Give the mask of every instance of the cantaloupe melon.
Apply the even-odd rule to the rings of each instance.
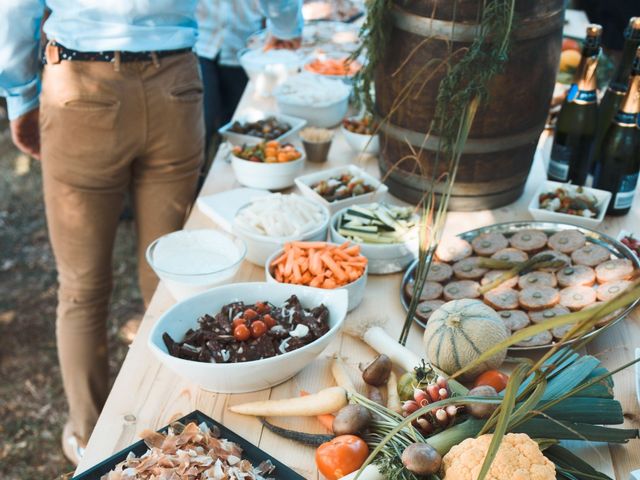
[[[490,307],[478,300],[462,299],[448,302],[440,307],[431,315],[424,333],[424,343],[427,359],[434,365],[448,374],[452,374],[476,359],[492,346],[507,339],[509,335],[508,331],[499,315]],[[463,380],[472,379],[485,370],[498,368],[504,360],[506,355],[506,350],[492,356],[482,364],[471,370],[461,377]]]

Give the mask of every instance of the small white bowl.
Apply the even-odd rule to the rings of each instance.
[[[582,187],[584,191],[595,196],[599,213],[598,217],[592,218],[562,213],[539,208],[539,198],[540,194],[554,191],[558,188],[562,188],[573,191],[579,188],[570,184],[546,180],[541,184],[531,200],[528,209],[533,218],[538,221],[549,221],[567,223],[588,228],[595,228],[603,221],[607,208],[612,196],[610,192],[586,187]]]
[[[373,155],[378,155],[380,150],[380,142],[378,134],[374,135],[362,134],[349,131],[344,125],[341,125],[341,131],[352,150],[358,153],[365,153]],[[352,120],[355,118],[351,118],[348,120]]]
[[[298,149],[301,153],[301,157],[296,160],[280,163],[272,163],[254,162],[240,158],[232,154],[232,161],[231,162],[234,173],[239,183],[247,187],[272,190],[281,190],[292,186],[296,177],[303,171],[305,158],[305,154],[301,150],[303,149]]]
[[[182,300],[231,280],[239,268],[247,252],[247,248],[244,241],[229,234],[217,230],[207,229],[200,230],[182,230],[170,233],[157,239],[149,245],[146,251],[146,259],[156,274],[165,284],[169,291],[176,300]]]
[[[296,178],[295,183],[303,195],[328,207],[332,214],[343,208],[355,204],[369,203],[383,198],[389,188],[380,181],[354,165],[348,165],[343,167],[339,167],[305,175]],[[371,185],[374,189],[372,192],[340,200],[329,202],[311,188],[311,186],[322,180],[326,180],[332,177],[335,177],[343,173],[349,173],[354,176],[364,179],[367,184]]]
[[[232,224],[233,233],[243,240],[247,246],[247,260],[256,265],[263,266],[268,258],[275,252],[282,249],[284,244],[290,241],[326,241],[330,217],[330,213],[326,206],[319,204],[308,199],[303,200],[313,204],[321,209],[323,214],[323,220],[314,228],[303,234],[298,238],[284,237],[269,237],[264,235],[260,235],[243,228],[234,221]],[[240,209],[245,208],[250,205],[246,205]]]
[[[255,109],[248,109],[236,115],[234,119],[219,129],[218,132],[233,146],[254,145],[263,142],[263,138],[250,135],[237,133],[230,130],[235,122],[255,122],[270,117],[274,117],[279,121],[286,122],[291,126],[290,130],[273,140],[283,143],[288,139],[296,135],[306,124],[306,120],[299,118],[277,113],[265,112]]]
[[[348,294],[340,290],[324,290],[295,285],[275,284],[257,282],[225,285],[213,289],[176,304],[162,315],[155,324],[148,338],[148,347],[160,361],[178,375],[187,379],[207,391],[223,393],[243,393],[266,389],[286,381],[310,364],[329,344],[335,337],[341,328],[347,312]],[[205,314],[215,314],[225,305],[235,301],[250,303],[261,301],[269,301],[277,305],[283,304],[292,295],[296,295],[304,307],[313,307],[323,304],[328,308],[330,329],[324,336],[301,348],[284,354],[256,361],[224,364],[197,362],[170,356],[161,335],[166,332],[176,341],[181,340],[188,329],[197,327],[199,317]]]
[[[367,265],[362,275],[356,280],[342,287],[334,289],[329,291],[342,290],[348,292],[348,306],[347,310],[350,312],[359,306],[365,295],[368,272],[368,265]],[[274,253],[265,261],[265,275],[267,282],[280,285],[288,285],[295,286],[291,284],[286,284],[278,282],[272,274],[270,266],[274,260],[284,253],[284,249],[280,249]],[[317,290],[327,291],[326,289],[307,287]]]
[[[372,274],[387,274],[400,272],[405,270],[408,265],[417,258],[419,249],[418,238],[411,242],[407,242],[391,244],[382,244],[360,243],[355,242],[345,237],[338,232],[337,227],[339,220],[349,207],[340,210],[333,215],[330,224],[330,240],[334,243],[341,244],[346,241],[350,241],[360,246],[361,252],[368,260],[368,272]]]

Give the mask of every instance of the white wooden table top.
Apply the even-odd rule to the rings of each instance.
[[[147,348],[147,337],[154,323],[175,301],[161,283],[158,288],[117,378],[76,473],[80,473],[138,440],[138,433],[147,428],[157,429],[197,408],[293,468],[308,480],[319,478],[314,462],[313,449],[285,440],[265,430],[255,418],[232,414],[227,409],[228,405],[261,399],[297,396],[300,390],[315,391],[333,384],[328,367],[328,357],[338,352],[352,368],[352,378],[359,378],[357,367],[359,363],[371,361],[374,352],[362,342],[343,334],[315,361],[290,381],[271,389],[248,394],[230,395],[205,392],[161,365]],[[535,161],[524,195],[516,202],[503,208],[468,213],[454,212],[448,215],[445,236],[503,221],[531,220],[527,206],[537,186],[546,178],[541,154]],[[572,450],[601,471],[620,480],[628,480],[630,471],[640,467],[640,439],[624,445],[586,444],[570,441]],[[637,312],[611,328],[588,346],[589,353],[599,356],[604,367],[614,368],[632,360],[635,347],[640,346],[640,316]],[[394,338],[399,335],[405,316],[399,297],[401,274],[369,276],[365,301],[351,315],[362,315],[378,311],[383,304],[389,319],[386,328]],[[634,371],[631,367],[615,376],[615,393],[624,410],[627,427],[640,428],[640,408],[637,402],[634,383]],[[354,162],[379,177],[377,159],[370,157],[358,159],[337,131],[327,164],[306,164],[305,173]],[[235,179],[230,164],[218,155],[209,174],[201,195],[208,195],[240,186]],[[638,195],[631,213],[619,218],[609,217],[598,230],[615,237],[621,229],[640,231],[640,199]],[[239,112],[248,107],[276,111],[272,100],[254,97],[250,85],[239,107]],[[278,424],[310,432],[321,432],[316,419],[277,419]],[[233,281],[264,281],[264,270],[245,262]],[[216,228],[215,224],[195,207],[184,228]],[[421,351],[421,329],[414,324],[407,345],[417,352]],[[541,151],[549,144],[541,139]]]

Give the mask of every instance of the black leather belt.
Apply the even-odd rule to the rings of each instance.
[[[70,61],[89,61],[114,62],[119,55],[119,62],[155,61],[157,59],[189,52],[191,52],[193,48],[186,48],[170,50],[146,51],[135,52],[127,51],[112,51],[90,52],[83,52],[67,48],[54,42],[50,42],[46,47],[42,59],[43,63],[47,64],[47,49],[49,52],[49,56],[57,57],[57,62],[52,59],[51,63],[57,63],[63,60]]]

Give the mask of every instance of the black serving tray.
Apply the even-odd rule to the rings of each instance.
[[[276,468],[269,476],[278,480],[304,480],[304,478],[282,463],[240,436],[198,410],[196,410],[176,421],[185,424],[192,422],[199,424],[204,423],[211,428],[217,427],[221,433],[221,437],[238,444],[243,450],[242,458],[249,460],[252,464],[257,465],[263,461],[269,460]],[[71,480],[99,480],[104,475],[110,472],[132,452],[137,456],[143,455],[148,449],[145,442],[141,440],[126,448],[82,473],[72,478]],[[166,434],[168,425],[158,431]]]

